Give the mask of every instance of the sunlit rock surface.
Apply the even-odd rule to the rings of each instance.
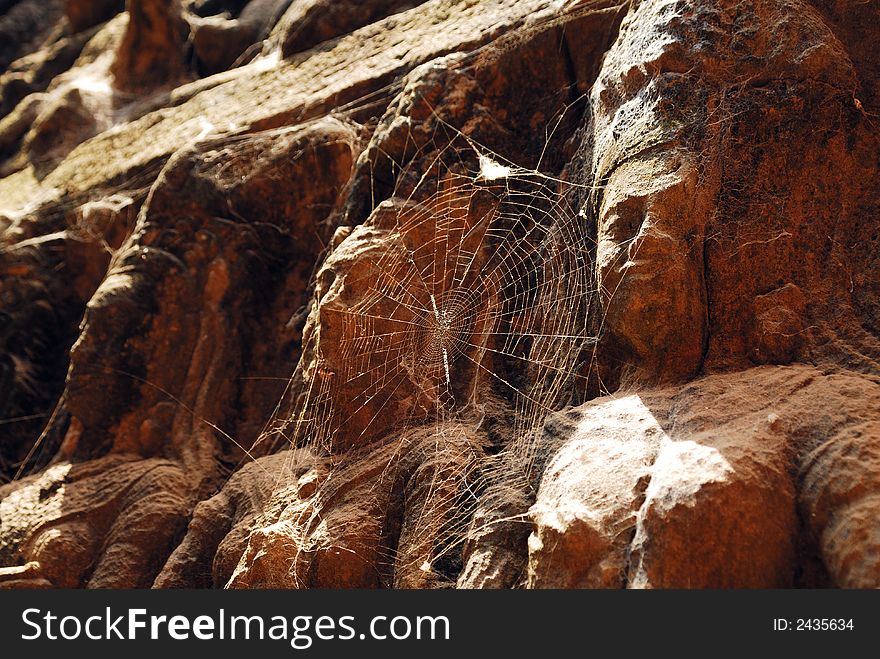
[[[877,3],[698,0],[459,0],[336,2],[301,0],[19,0],[0,4],[0,587],[568,588],[879,587],[880,577],[880,70],[876,55]]]

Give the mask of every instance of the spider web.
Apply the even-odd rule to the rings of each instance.
[[[377,440],[397,442],[401,454],[416,447],[424,464],[435,465],[416,524],[424,551],[415,557],[388,554],[388,563],[410,559],[409,569],[455,575],[460,547],[475,509],[488,491],[527,491],[537,485],[535,467],[543,449],[540,441],[546,416],[569,402],[597,341],[588,323],[596,286],[592,264],[596,245],[587,210],[578,210],[590,189],[545,172],[518,166],[434,116],[439,129],[408,163],[396,163],[395,187],[360,226],[338,230],[337,243],[317,272],[314,301],[304,334],[299,403],[285,430],[292,444],[330,457],[334,467],[317,500],[334,498],[346,484],[345,474]],[[495,439],[486,440],[488,426],[495,426]],[[312,526],[320,522],[320,512],[313,512]]]
[[[309,528],[321,523],[323,506],[348,486],[347,476],[364,454],[390,442],[401,461],[408,451],[429,475],[421,487],[420,510],[407,534],[411,542],[387,547],[383,560],[394,569],[411,569],[446,579],[457,575],[460,550],[475,509],[493,491],[534,489],[545,417],[568,403],[593,358],[597,331],[590,323],[596,288],[594,269],[595,227],[591,225],[592,188],[567,180],[560,167],[544,167],[544,152],[531,167],[512,161],[433,112],[433,136],[412,135],[407,144],[415,150],[405,160],[382,152],[392,163],[393,184],[388,191],[380,174],[371,175],[371,211],[365,222],[342,227],[315,276],[315,294],[304,334],[301,366],[288,385],[297,404],[283,415],[281,401],[257,443],[278,438],[330,458],[332,468],[302,524]],[[555,135],[566,113],[583,111],[583,97],[567,103],[571,89],[562,89],[552,102],[559,114],[546,122],[545,152],[571,135]],[[384,104],[382,100],[400,81],[336,110],[344,118]],[[263,452],[247,448],[211,421],[199,418],[241,449],[249,459]],[[532,26],[531,32],[555,28],[570,15]],[[393,458],[375,485],[376,497],[385,477],[395,479]],[[495,42],[480,50],[514,48],[523,34],[506,44]],[[464,72],[476,59],[476,52],[462,57],[459,65]],[[141,174],[149,182],[157,173],[154,166]],[[129,180],[118,185],[120,192],[135,187]],[[73,202],[65,202],[57,212],[70,211]],[[313,551],[317,547],[302,545],[296,551]],[[184,402],[162,391],[182,407]],[[238,142],[260,138],[245,135]]]

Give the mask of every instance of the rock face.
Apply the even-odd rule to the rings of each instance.
[[[80,32],[104,22],[124,9],[125,5],[125,0],[66,0],[64,4],[65,13],[72,33]]]
[[[530,516],[536,526],[529,540],[529,584],[538,587],[816,587],[831,583],[849,587],[876,587],[876,568],[870,557],[876,547],[872,523],[862,527],[867,515],[876,516],[876,418],[864,424],[864,410],[876,407],[880,390],[876,383],[848,374],[824,374],[808,366],[762,367],[739,373],[702,377],[683,388],[668,388],[595,401],[550,419],[547,439],[558,447],[546,468]],[[819,550],[825,569],[819,569],[814,557],[797,556],[809,546]],[[821,410],[815,408],[815,400],[825,401]],[[856,566],[849,563],[854,555],[860,556]]]
[[[126,7],[128,22],[125,34],[118,48],[112,70],[115,86],[124,92],[137,92],[154,87],[174,86],[184,81],[186,76],[184,66],[184,45],[186,38],[185,24],[181,12],[180,0],[127,0]]]
[[[188,20],[192,30],[192,43],[201,71],[205,73],[215,73],[229,68],[253,55],[257,54],[273,26],[290,3],[290,0],[253,0],[245,5],[237,16],[232,18],[226,10],[221,15],[191,16]],[[207,3],[203,3],[198,9],[207,9]]]
[[[326,2],[299,0],[147,0],[37,3],[18,0],[0,9],[0,587],[396,588],[689,588],[880,587],[880,75],[875,54],[878,5],[795,0],[742,3],[729,0]]]

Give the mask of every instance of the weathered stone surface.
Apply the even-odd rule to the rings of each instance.
[[[870,257],[836,255],[839,245],[869,244],[874,230],[856,219],[877,212],[865,184],[876,176],[876,159],[867,155],[876,138],[852,97],[857,75],[845,48],[808,3],[760,3],[744,14],[735,3],[687,3],[647,2],[629,14],[605,60],[591,99],[596,112],[593,154],[594,182],[603,184],[594,198],[598,215],[597,281],[607,310],[603,317],[604,358],[619,364],[621,354],[639,378],[666,380],[691,376],[699,370],[746,365],[744,360],[788,362],[798,353],[825,352],[850,330],[822,328],[821,317],[851,317],[854,309],[831,290],[858,295],[837,263],[845,257],[853,269],[875,271]],[[876,336],[852,336],[842,341],[856,341],[868,360],[878,353]],[[606,382],[628,377],[609,366]],[[828,250],[802,251],[805,244],[827,244]],[[851,214],[851,220],[839,223],[840,213]],[[781,297],[763,298],[779,288]],[[774,200],[786,199],[784,211]]]
[[[125,34],[117,50],[112,69],[116,88],[125,92],[135,92],[164,87],[173,87],[185,81],[187,77],[184,58],[184,46],[187,36],[187,26],[181,14],[180,0],[127,0],[126,8],[129,18]]]
[[[461,569],[447,552],[456,547],[457,536],[463,532],[461,503],[482,442],[465,427],[445,426],[396,437],[368,451],[353,452],[343,463],[331,466],[308,459],[289,458],[282,454],[253,463],[268,466],[268,475],[275,476],[280,469],[296,469],[296,476],[268,483],[265,477],[250,478],[248,488],[270,485],[260,496],[269,497],[270,503],[261,507],[255,522],[247,527],[240,523],[224,538],[214,560],[215,582],[218,566],[231,566],[230,555],[241,557],[227,584],[233,588],[358,588],[385,586],[405,588],[451,586],[449,570]],[[232,480],[219,495],[200,507],[188,535],[157,581],[159,586],[179,584],[168,576],[177,570],[180,554],[188,555],[189,549],[203,535],[204,515],[215,516],[217,508],[233,500],[237,520],[250,513],[254,496],[247,496],[243,507],[237,478]],[[221,523],[210,532],[213,541],[229,527]]]
[[[115,119],[114,103],[118,100],[110,84],[112,77],[109,70],[113,62],[113,51],[121,41],[127,24],[127,14],[122,14],[99,28],[83,32],[58,42],[53,49],[54,53],[30,61],[26,58],[15,63],[14,68],[2,77],[15,94],[21,98],[0,122],[0,155],[11,156],[0,167],[0,171],[7,174],[26,168],[39,178],[45,176],[80,143],[111,126]],[[62,72],[56,69],[66,61],[69,68]],[[16,87],[16,80],[24,85]]]
[[[228,481],[220,492],[196,506],[184,538],[171,555],[154,583],[157,588],[189,588],[222,587],[229,582],[246,549],[252,531],[276,522],[293,497],[303,499],[314,493],[316,482],[321,476],[320,460],[302,451],[283,451],[247,464]]]
[[[860,409],[852,403],[840,406],[840,415],[847,411],[849,423],[837,426],[826,421],[813,427],[800,421],[798,430],[811,438],[815,448],[801,460],[799,475],[801,479],[800,509],[813,539],[818,542],[824,562],[833,583],[850,588],[880,588],[880,565],[877,560],[879,542],[875,521],[880,510],[880,497],[876,473],[880,454],[878,421],[873,414],[863,411],[877,409],[876,383],[871,388],[873,396],[865,408]],[[852,378],[840,377],[835,380],[837,398],[858,401],[865,384]]]
[[[875,381],[855,375],[825,375],[808,366],[755,368],[744,374],[717,375],[699,379],[683,388],[654,389],[614,399],[599,399],[554,418],[567,436],[545,470],[535,504],[530,511],[535,528],[529,540],[529,584],[534,587],[709,588],[819,586],[828,582],[847,587],[876,587],[880,574],[874,560],[879,542],[868,516],[877,515],[876,434],[876,411],[880,389]],[[796,548],[813,546],[829,573],[808,573],[808,558],[796,556]]]
[[[520,1],[131,0],[127,3],[0,3],[0,483],[0,587],[536,587],[878,587],[880,298],[877,4],[764,0]]]
[[[94,112],[86,106],[83,97],[77,89],[71,89],[64,94],[54,98],[42,107],[24,141],[23,147],[36,171],[44,171],[51,169],[51,165],[69,152],[71,143],[75,145],[99,131]]]
[[[19,0],[0,13],[0,72],[5,71],[9,64],[23,56],[34,51],[51,42],[60,34],[63,15],[63,0]]]
[[[124,9],[126,0],[64,0],[65,14],[72,31],[76,33],[95,26],[109,19]]]
[[[257,55],[262,47],[262,43],[289,4],[291,0],[250,0],[235,18],[226,13],[217,16],[195,17],[187,17],[192,33],[192,43],[202,72],[210,74],[228,69]]]
[[[317,0],[294,0],[271,34],[270,43],[280,45],[283,55],[287,56],[307,50],[321,43],[354,31],[359,28],[377,21],[391,14],[406,10],[423,3],[426,0],[371,0],[363,1],[341,0],[328,5]]]
[[[283,326],[303,304],[309,265],[320,249],[321,224],[349,175],[358,140],[348,125],[328,119],[303,130],[282,130],[240,139],[208,141],[182,152],[168,164],[152,191],[136,227],[116,255],[112,267],[88,305],[81,336],[72,351],[66,408],[87,429],[71,451],[84,458],[112,446],[113,452],[134,452],[146,456],[158,453],[182,460],[192,472],[210,480],[215,474],[215,448],[235,454],[253,442],[284,389],[284,376],[290,373],[298,356],[295,332],[280,332],[250,348],[263,317]],[[324,185],[307,188],[287,184],[319,171]],[[265,378],[242,382],[237,378],[254,368]],[[283,185],[287,196],[267,196],[267,186]],[[226,310],[241,305],[248,310],[231,314]],[[177,317],[182,310],[189,317],[184,324]],[[206,307],[193,306],[194,299],[206,302]]]
[[[492,0],[487,3],[471,3],[451,11],[452,0],[433,0],[418,12],[406,13],[366,27],[337,41],[333,46],[269,67],[264,61],[239,69],[233,79],[197,95],[178,107],[159,110],[81,145],[42,182],[28,190],[30,197],[60,193],[79,194],[114,180],[122,179],[164,159],[207,129],[218,132],[235,132],[293,124],[313,118],[382,89],[398,75],[445,52],[472,49],[523,23],[527,17],[550,17],[555,11],[550,0]],[[23,183],[0,180],[0,210],[17,210],[2,202]]]
[[[140,460],[133,456],[115,455],[78,465],[64,462],[54,465],[40,474],[0,488],[0,559],[4,564],[29,566],[8,581],[0,580],[0,588],[25,586],[75,588],[148,587],[161,566],[161,558],[173,547],[185,525],[193,493],[192,484],[179,467],[165,460]]]
[[[50,46],[25,56],[11,64],[0,76],[0,117],[5,117],[28,95],[45,90],[54,78],[71,67],[77,59],[86,43],[94,35],[92,29],[66,37],[61,38]]]
[[[552,419],[546,432],[566,439],[544,470],[536,501],[529,512],[535,528],[528,541],[529,553],[529,586],[544,588],[621,588],[626,582],[628,552],[637,513],[643,502],[645,486],[650,478],[651,468],[665,433],[652,412],[650,400],[643,402],[639,396],[627,396]]]
[[[62,392],[70,349],[78,335],[83,309],[105,275],[113,247],[117,248],[133,226],[139,200],[121,196],[88,203],[70,213],[64,208],[47,208],[38,218],[22,218],[5,226],[0,234],[0,305],[3,377],[0,383],[0,416],[6,421],[0,430],[0,463],[7,477],[36,465],[45,465],[58,447],[66,413],[59,409],[60,418],[52,419]],[[43,438],[35,446],[34,439]]]
[[[526,546],[531,528],[527,521],[527,512],[532,501],[523,488],[500,488],[487,492],[476,509],[462,549],[463,568],[457,582],[457,587],[466,589],[485,588],[497,589],[517,587],[523,585],[527,562],[526,553],[522,550]]]

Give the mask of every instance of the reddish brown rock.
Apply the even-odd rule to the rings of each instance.
[[[637,396],[626,396],[560,415],[548,422],[547,433],[563,438],[563,443],[544,470],[536,500],[529,513],[535,529],[529,538],[528,584],[534,588],[620,588],[626,584],[630,545],[638,511],[644,502],[645,488],[651,477],[651,469],[665,434],[651,409],[653,401]]]
[[[527,564],[526,548],[531,527],[525,523],[529,506],[532,502],[527,488],[508,486],[492,488],[482,497],[475,511],[462,548],[462,569],[457,582],[457,588],[472,589],[480,588],[495,589],[521,587],[524,583]]]
[[[877,418],[863,411],[877,409],[879,386],[867,378],[850,375],[824,375],[810,367],[760,367],[743,374],[708,376],[683,387],[649,390],[615,399],[599,399],[553,419],[567,435],[546,468],[531,514],[535,529],[529,541],[529,583],[533,587],[703,588],[821,586],[827,581],[844,587],[876,587],[880,574],[873,560],[879,542],[867,517],[877,514],[877,480],[874,476]],[[829,574],[811,564],[810,551],[820,556]],[[823,400],[822,410],[813,408],[816,400]]]
[[[279,45],[285,57],[304,51],[321,43],[353,31],[360,27],[373,23],[391,14],[406,10],[421,4],[425,0],[375,0],[361,1],[343,0],[329,4],[314,0],[299,0],[291,3],[273,32],[271,41]]]
[[[40,474],[0,488],[0,537],[0,561],[7,565],[26,565],[28,569],[12,573],[16,579],[0,580],[0,587],[34,586],[111,588],[116,587],[148,587],[161,566],[161,557],[173,547],[185,525],[192,495],[191,483],[177,466],[165,460],[140,460],[133,456],[116,455],[79,465],[57,463]]]
[[[323,476],[320,462],[306,452],[284,451],[277,454],[260,458],[246,465],[233,476],[216,495],[199,503],[195,508],[185,536],[169,558],[153,585],[158,588],[190,588],[223,587],[229,583],[247,547],[253,530],[276,522],[291,500],[304,499],[313,494],[317,483]],[[282,571],[281,579],[287,572]]]
[[[790,587],[793,583],[795,560],[793,549],[797,532],[794,485],[789,476],[788,452],[784,437],[774,432],[772,420],[763,420],[766,431],[746,414],[748,403],[731,384],[718,382],[714,391],[707,381],[708,391],[693,396],[693,408],[681,402],[690,390],[677,398],[673,434],[662,441],[651,469],[650,478],[638,516],[630,553],[629,587],[673,588]],[[725,418],[725,398],[738,406],[740,413],[732,428],[707,423],[705,402],[713,400],[713,414],[719,421]],[[747,432],[746,420],[759,429],[754,434]],[[696,433],[688,434],[688,422],[693,418]],[[754,416],[764,416],[764,409]]]
[[[805,317],[806,307],[806,300],[802,291],[795,284],[788,284],[756,298],[754,303],[755,331],[755,353],[752,359],[759,363],[787,363],[793,360],[802,344],[802,338],[807,330]]]
[[[289,4],[291,0],[249,0],[235,18],[229,16],[228,12],[217,16],[213,15],[202,18],[193,16],[187,18],[192,32],[192,44],[203,74],[213,74],[245,62],[257,55],[261,51],[263,42]]]
[[[868,362],[876,360],[877,338],[856,330],[858,310],[843,299],[860,295],[848,277],[866,267],[873,272],[872,260],[859,254],[837,254],[840,245],[869,244],[873,231],[856,219],[876,207],[864,185],[876,175],[876,160],[866,155],[876,137],[847,89],[853,89],[857,75],[843,45],[811,7],[760,2],[751,13],[740,14],[736,3],[659,4],[645,2],[628,15],[616,44],[609,51],[591,97],[596,113],[593,156],[595,181],[604,183],[594,197],[598,216],[598,283],[605,308],[602,329],[605,336],[598,360],[615,364],[602,379],[612,383],[634,368],[636,377],[663,380],[690,377],[700,369],[746,367],[745,359],[778,363],[854,341]],[[821,317],[849,318],[838,330],[822,326]],[[803,250],[806,244],[827,244],[828,250]],[[779,288],[782,298],[763,298]],[[774,202],[786,198],[784,211]],[[852,218],[840,224],[841,213]],[[828,129],[815,132],[817,122]]]
[[[71,89],[65,93],[54,98],[42,107],[24,140],[23,147],[26,151],[29,160],[37,171],[47,171],[76,145],[99,131],[99,125],[93,108],[88,108],[81,93],[75,89]]]
[[[477,464],[482,441],[464,426],[449,426],[424,429],[392,439],[367,451],[355,451],[338,464],[315,467],[287,485],[271,491],[272,502],[250,531],[245,549],[228,585],[234,588],[364,588],[386,586],[405,588],[451,586],[449,570],[458,571],[455,555],[467,518],[467,486]]]
[[[0,341],[2,356],[0,360],[0,414],[6,422],[0,428],[0,469],[4,482],[17,473],[47,463],[58,448],[66,424],[67,414],[56,406],[63,389],[70,349],[79,334],[79,326],[85,306],[105,275],[111,254],[134,224],[134,216],[141,200],[121,196],[115,199],[91,202],[72,212],[62,207],[50,206],[33,216],[24,216],[9,223],[0,234],[0,316],[3,320]]]
[[[67,19],[73,32],[79,32],[92,27],[109,19],[124,9],[126,0],[65,0],[64,6]]]
[[[12,86],[13,96],[8,99],[4,93],[4,101],[16,102],[11,112],[0,121],[0,155],[12,156],[3,163],[2,170],[6,174],[28,168],[37,176],[45,176],[79,144],[111,126],[117,118],[113,106],[117,99],[111,86],[110,68],[113,58],[112,50],[120,43],[127,23],[127,14],[123,14],[100,27],[74,35],[55,44],[51,53],[28,60],[20,60],[14,64],[21,70],[5,73],[3,79]],[[66,59],[68,68],[62,72],[57,69]],[[23,84],[19,88],[13,84],[17,79]],[[14,100],[19,93],[20,103]]]
[[[113,266],[88,305],[81,337],[71,355],[67,408],[86,430],[69,449],[78,457],[89,457],[107,448],[149,456],[159,454],[182,461],[208,481],[215,477],[215,450],[231,451],[234,461],[253,443],[284,390],[284,383],[298,356],[295,332],[278,332],[273,340],[251,349],[248,335],[259,330],[259,317],[270,317],[282,327],[302,305],[310,261],[320,249],[321,224],[348,177],[357,140],[348,126],[330,119],[303,131],[279,131],[252,136],[227,158],[229,141],[223,138],[192,147],[168,165],[152,192],[133,232],[116,256]],[[266,188],[314,171],[324,171],[326,185],[307,189],[290,186],[286,198],[267,196]],[[251,381],[239,381],[240,373],[255,367],[265,378]],[[184,324],[176,316],[183,309],[193,310]],[[248,307],[248,311],[230,313],[228,305]],[[121,336],[116,330],[123,325],[129,329]]]
[[[834,584],[850,588],[880,588],[880,565],[877,560],[880,541],[874,521],[880,513],[880,497],[876,475],[880,453],[878,442],[878,421],[874,415],[863,410],[877,410],[876,392],[872,390],[873,396],[865,408],[860,409],[851,403],[840,407],[840,412],[849,411],[850,423],[837,427],[827,422],[812,428],[800,424],[803,432],[813,430],[810,436],[815,448],[799,463],[802,486],[800,497],[801,510],[812,538],[818,543],[827,569]],[[866,385],[855,378],[840,377],[835,379],[838,397],[858,401]],[[830,403],[829,398],[822,398],[824,407]]]
[[[329,3],[264,0],[132,0],[116,18],[114,3],[51,3],[0,4],[0,88],[0,482],[0,533],[0,586],[239,587],[876,587],[878,583],[880,312],[878,94],[874,4],[713,0],[615,2],[523,0]]]
[[[126,0],[126,9],[129,18],[124,38],[117,49],[112,69],[116,88],[121,91],[135,93],[161,88],[173,87],[185,82],[188,76],[185,65],[184,50],[188,30],[181,14],[180,0]]]
[[[0,117],[5,117],[28,95],[45,90],[55,77],[71,68],[79,56],[86,43],[94,36],[94,30],[89,30],[84,32],[61,38],[50,46],[25,56],[11,63],[7,69],[0,76]]]

